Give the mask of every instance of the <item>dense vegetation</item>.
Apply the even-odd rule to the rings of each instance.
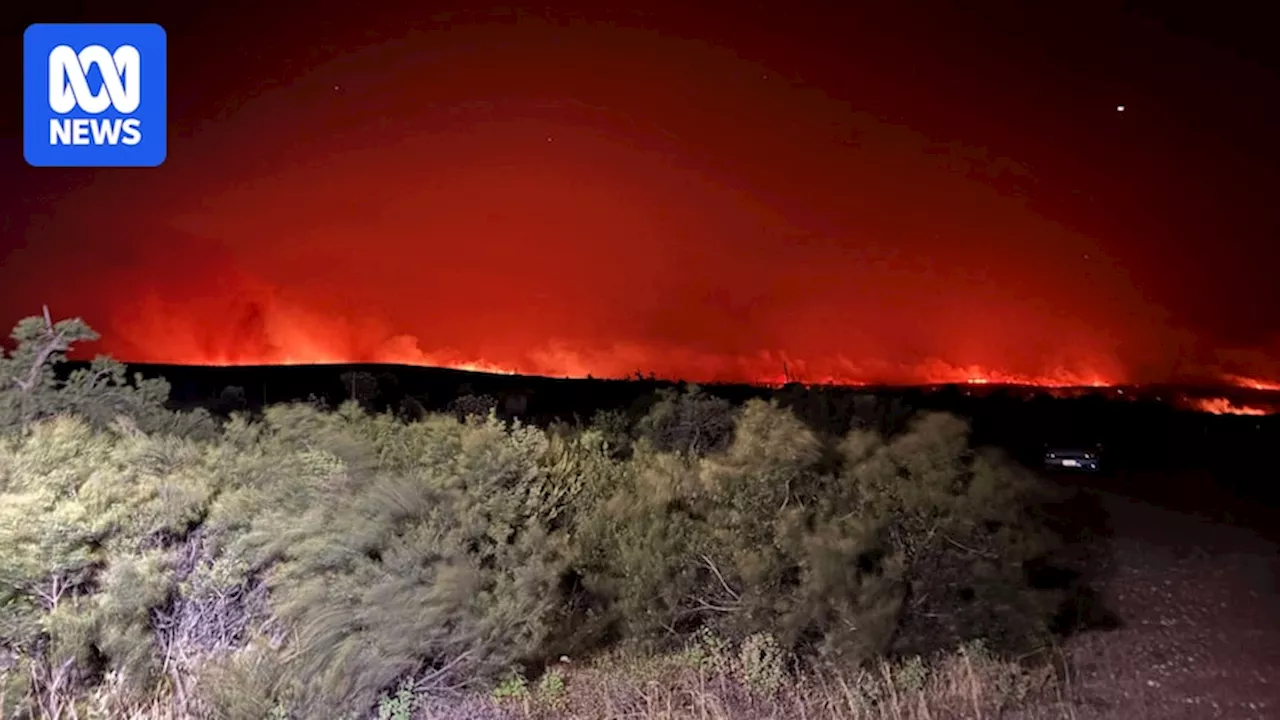
[[[164,381],[128,378],[121,365],[105,359],[60,381],[52,370],[73,343],[95,337],[79,320],[50,323],[47,317],[25,320],[14,331],[15,349],[0,361],[0,706],[4,717],[123,717],[157,699],[194,716],[245,719],[393,716],[392,705],[479,688],[504,692],[564,657],[649,656],[715,646],[755,660],[757,686],[776,689],[784,676],[821,663],[855,665],[888,655],[911,657],[981,643],[997,652],[1023,652],[1046,643],[1064,591],[1032,582],[1029,569],[1052,557],[1060,543],[1041,514],[1048,490],[1034,475],[990,450],[971,447],[966,423],[946,414],[923,414],[893,433],[860,426],[839,434],[807,424],[788,408],[758,400],[736,408],[693,387],[665,394],[634,424],[622,413],[602,413],[589,423],[541,428],[498,419],[486,401],[412,421],[366,410],[353,400],[334,411],[308,404],[277,405],[254,417],[170,412]]]

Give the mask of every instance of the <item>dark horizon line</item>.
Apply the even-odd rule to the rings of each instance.
[[[378,362],[337,362],[238,364],[200,364],[135,362],[114,358],[130,369],[150,369],[250,371],[297,369],[342,369],[361,368],[398,369],[415,372],[443,372],[476,377],[564,381],[629,383],[640,382],[706,386],[766,388],[778,388],[795,385],[813,388],[837,388],[879,390],[905,390],[959,388],[1021,389],[1044,391],[1076,391],[1097,392],[1139,390],[1148,391],[1166,389],[1187,392],[1202,391],[1219,393],[1227,392],[1248,394],[1257,397],[1271,396],[1280,398],[1280,389],[1273,389],[1243,386],[1227,382],[1192,379],[1142,383],[1122,383],[1103,385],[1046,385],[1003,382],[902,383],[879,382],[857,383],[792,380],[784,383],[741,381],[680,379],[650,375],[639,371],[625,377],[587,376],[562,376],[497,372],[437,366]],[[78,359],[65,361],[70,365],[86,366],[92,361]]]

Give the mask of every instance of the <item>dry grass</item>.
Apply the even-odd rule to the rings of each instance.
[[[719,657],[697,652],[647,658],[617,654],[580,668],[568,663],[551,668],[532,684],[513,679],[493,693],[417,699],[412,714],[394,712],[388,707],[372,715],[380,720],[758,720],[778,718],[809,720],[929,720],[1017,718],[1030,720],[1075,719],[1076,715],[1064,689],[1069,685],[1052,664],[1022,665],[994,659],[971,649],[928,664],[915,660],[891,664],[884,661],[866,669],[811,668],[799,673],[781,673],[781,667],[743,661],[744,655]],[[207,714],[181,711],[175,703],[160,697],[144,704],[120,702],[124,690],[109,680],[96,688],[91,697],[69,708],[60,720],[204,720]],[[343,718],[307,718],[311,720],[347,720]]]
[[[479,716],[475,705],[460,709],[440,701],[426,705],[416,717],[446,720],[483,717],[552,720],[763,720],[777,718],[812,720],[947,720],[955,718],[1075,718],[1066,690],[1067,684],[1050,663],[1030,666],[996,660],[978,652],[961,652],[928,665],[917,660],[894,664],[883,662],[866,669],[814,668],[770,682],[768,672],[748,672],[740,662],[719,667],[690,662],[687,655],[644,660],[611,659],[584,668],[558,667],[548,672],[559,681],[543,681],[495,700],[489,711]]]
[[[1149,699],[1136,698],[1126,702],[1101,702],[1068,671],[1067,652],[1056,650],[1041,662],[1016,663],[995,659],[980,652],[959,652],[927,664],[917,660],[896,663],[880,662],[866,668],[816,667],[776,676],[769,668],[749,667],[735,657],[724,663],[691,653],[645,658],[620,653],[586,665],[561,663],[531,682],[513,679],[492,692],[414,698],[412,711],[388,699],[367,718],[314,716],[304,720],[937,720],[1105,720],[1154,716]],[[192,708],[184,712],[171,697],[158,697],[142,703],[128,699],[124,688],[108,680],[60,716],[58,720],[206,720],[224,717]],[[300,720],[295,716],[272,712],[253,714],[253,720]],[[1260,711],[1213,716],[1249,718],[1265,717]],[[226,720],[249,720],[250,716],[238,713]],[[1129,685],[1118,673],[1112,682]],[[1202,717],[1197,713],[1166,716]]]

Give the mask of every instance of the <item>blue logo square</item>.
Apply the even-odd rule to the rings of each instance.
[[[158,24],[33,24],[25,30],[23,48],[23,131],[25,160],[34,167],[153,167],[162,164],[167,154],[167,111],[166,32]]]

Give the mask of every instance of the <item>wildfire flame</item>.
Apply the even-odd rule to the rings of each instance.
[[[638,376],[701,382],[738,382],[779,387],[791,382],[830,386],[913,385],[1019,386],[1041,388],[1057,396],[1076,395],[1100,389],[1130,387],[1120,370],[1101,360],[1093,367],[1055,367],[1031,374],[972,364],[956,364],[937,359],[911,364],[859,361],[845,357],[799,358],[778,350],[736,355],[710,353],[689,348],[627,343],[596,345],[559,341],[517,351],[502,348],[488,357],[447,348],[423,349],[419,338],[395,334],[389,327],[372,321],[351,322],[270,297],[234,309],[168,304],[150,296],[126,316],[118,317],[103,341],[103,350],[128,362],[222,366],[372,363],[433,367],[498,374],[575,378],[624,379]],[[1273,412],[1258,405],[1221,398],[1201,399],[1179,398],[1174,401],[1184,407],[1215,414],[1264,415]],[[1224,384],[1252,391],[1280,390],[1280,384],[1232,374],[1223,378]]]
[[[1237,405],[1228,399],[1219,397],[1215,398],[1193,399],[1188,401],[1192,408],[1198,411],[1220,415],[1227,414],[1249,416],[1263,416],[1275,413],[1264,408],[1245,405]]]
[[[1224,380],[1235,386],[1254,390],[1280,392],[1280,382],[1275,382],[1235,375],[1229,374],[1224,376]]]

